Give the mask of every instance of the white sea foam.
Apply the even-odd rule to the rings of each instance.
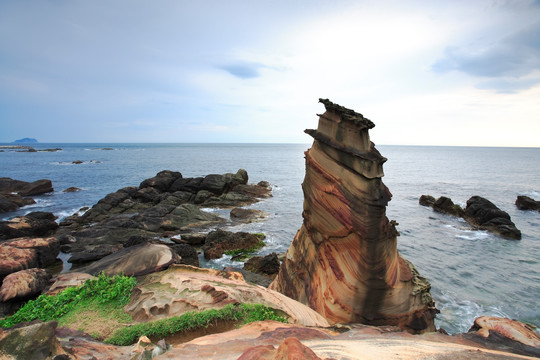
[[[499,308],[494,306],[485,306],[474,301],[465,299],[458,299],[454,294],[444,293],[435,299],[437,307],[441,312],[436,319],[436,323],[437,327],[441,327],[450,333],[454,334],[467,332],[473,324],[476,317],[485,316],[510,317]]]
[[[461,230],[462,234],[459,234],[455,235],[455,237],[466,240],[480,240],[488,238],[490,235],[487,231],[479,230]]]

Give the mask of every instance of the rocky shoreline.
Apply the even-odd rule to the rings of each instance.
[[[466,334],[449,335],[434,328],[435,305],[429,294],[429,282],[420,276],[412,264],[397,254],[397,222],[386,219],[385,206],[392,196],[381,180],[383,158],[370,141],[367,131],[375,125],[360,114],[323,99],[327,113],[320,116],[319,129],[307,131],[316,139],[306,156],[304,223],[281,264],[278,254],[245,259],[244,269],[213,270],[198,267],[198,251],[206,258],[219,258],[225,253],[241,257],[264,245],[264,234],[234,233],[219,229],[225,221],[238,223],[263,220],[264,213],[243,207],[272,196],[268,182],[249,184],[246,170],[186,179],[178,172],[165,170],[135,186],[125,187],[106,196],[89,209],[58,222],[52,213],[35,212],[0,223],[0,317],[14,313],[18,307],[42,293],[54,295],[100,278],[122,274],[136,277],[137,283],[121,312],[131,317],[128,323],[113,325],[127,328],[156,323],[194,312],[204,314],[245,304],[260,304],[287,323],[271,320],[257,321],[246,324],[217,318],[192,330],[159,338],[148,333],[127,347],[104,342],[113,328],[102,315],[89,323],[78,320],[76,328],[61,326],[55,321],[22,323],[9,328],[0,328],[0,359],[167,359],[190,358],[219,359],[452,359],[518,359],[540,357],[540,336],[529,326],[510,319],[479,317]],[[59,252],[68,254],[72,270],[59,274],[54,269]],[[440,207],[461,216],[462,211],[445,200],[426,201],[436,210]],[[229,221],[203,208],[231,208]],[[507,218],[496,209],[489,212],[490,219]]]

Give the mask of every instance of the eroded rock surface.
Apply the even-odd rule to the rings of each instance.
[[[128,276],[139,276],[163,270],[167,268],[171,265],[178,262],[178,257],[174,251],[166,245],[149,243],[144,243],[120,250],[97,261],[89,265],[79,269],[82,272],[93,275],[97,275],[102,272],[106,275],[111,276],[121,274]]]
[[[281,311],[288,315],[294,322],[308,326],[328,326],[328,322],[320,315],[308,307],[277,292],[258,286],[246,283],[241,274],[208,269],[204,269],[183,265],[174,265],[167,270],[150,274],[140,281],[136,288],[129,304],[124,308],[136,321],[147,321],[180,315],[188,311],[198,311],[215,308],[220,308],[231,303],[259,303]]]
[[[374,360],[389,359],[412,360],[494,360],[534,359],[534,355],[516,355],[511,352],[492,349],[474,341],[436,333],[420,335],[411,335],[396,327],[378,327],[354,325],[348,330],[338,332],[331,329],[309,328],[297,325],[277,323],[272,321],[265,321],[247,324],[241,328],[223,333],[201,337],[184,344],[176,345],[166,353],[156,358],[155,360],[193,358],[202,358],[210,360],[265,359],[287,359],[287,357],[279,357],[277,349],[291,349],[298,357],[290,357],[294,359],[313,359],[313,355],[321,359]]]
[[[369,137],[368,130],[374,127],[373,123],[358,113],[335,104],[328,100],[320,99],[327,111],[319,117],[318,130],[305,130],[315,139],[311,148],[306,153],[306,174],[302,186],[304,193],[303,224],[288,250],[277,277],[269,287],[313,308],[333,323],[359,323],[379,325],[396,325],[414,332],[418,332],[435,329],[433,319],[436,312],[430,293],[430,283],[418,274],[413,265],[398,255],[396,223],[388,220],[385,214],[386,205],[391,198],[391,193],[381,180],[383,173],[382,165],[386,160],[375,148]]]

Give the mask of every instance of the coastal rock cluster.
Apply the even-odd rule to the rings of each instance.
[[[5,212],[17,210],[20,207],[36,203],[35,200],[30,197],[32,196],[39,195],[54,191],[51,180],[43,179],[32,182],[27,182],[4,177],[0,178],[0,179],[0,212]]]
[[[377,325],[395,325],[412,332],[435,331],[433,320],[437,311],[431,298],[429,282],[420,276],[412,264],[401,257],[397,250],[397,237],[396,222],[388,220],[385,214],[386,205],[391,200],[391,193],[382,181],[384,157],[378,152],[369,137],[368,130],[376,125],[356,112],[333,103],[326,99],[320,99],[327,111],[319,117],[318,129],[305,131],[315,139],[311,148],[305,153],[306,163],[306,174],[302,186],[304,193],[303,223],[286,254],[278,276],[269,287],[312,307],[332,323],[357,323]]]
[[[224,219],[210,212],[202,211],[203,207],[235,207],[250,204],[270,196],[270,188],[266,182],[255,185],[248,184],[248,173],[244,170],[240,170],[235,174],[230,173],[221,175],[212,174],[205,177],[185,178],[180,173],[166,170],[159,173],[154,177],[145,180],[137,187],[133,186],[124,188],[108,195],[81,216],[76,215],[66,218],[60,225],[58,235],[62,245],[62,251],[72,253],[71,262],[84,262],[93,261],[117,251],[133,237],[142,237],[148,239],[164,237],[171,235],[192,233],[197,229],[222,223]]]
[[[463,218],[472,226],[478,229],[485,230],[492,232],[509,239],[521,240],[521,232],[516,227],[508,213],[500,209],[490,201],[480,196],[473,196],[468,200],[464,209],[454,203],[450,198],[442,196],[437,199],[429,195],[422,195],[419,200],[420,205],[432,207],[435,211]]]

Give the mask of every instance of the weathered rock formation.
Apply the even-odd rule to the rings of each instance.
[[[319,314],[308,307],[277,292],[258,286],[246,283],[240,273],[198,268],[184,265],[173,265],[167,270],[150,274],[139,280],[138,284],[134,291],[130,302],[124,309],[137,321],[148,321],[180,315],[188,311],[198,311],[221,308],[228,304],[235,303],[258,303],[282,311],[295,323],[307,326],[328,326],[328,322]]]
[[[507,238],[517,240],[521,239],[521,233],[516,227],[508,213],[500,209],[490,201],[480,196],[473,196],[467,202],[465,209],[463,209],[449,198],[442,196],[435,200],[434,196],[426,195],[422,195],[419,200],[420,205],[432,207],[435,211],[463,218],[472,226],[478,229],[489,231]]]
[[[138,276],[160,271],[166,269],[171,265],[177,263],[179,259],[177,255],[171,248],[163,244],[144,243],[122,249],[77,270],[94,275],[101,273],[110,276],[121,274],[128,276]]]
[[[412,264],[398,255],[396,222],[386,219],[385,208],[392,195],[382,181],[384,158],[370,141],[368,131],[375,125],[360,114],[320,98],[327,111],[320,116],[318,130],[305,130],[315,139],[311,149],[306,152],[306,175],[303,183],[304,199],[303,224],[288,250],[277,277],[269,287],[308,305],[333,323],[359,323],[379,325],[396,325],[413,332],[418,332],[435,329],[433,319],[437,310],[429,293],[430,283],[420,276]]]
[[[526,196],[520,195],[519,197],[518,195],[515,204],[519,210],[535,210],[540,212],[540,201],[534,200],[533,198]]]

